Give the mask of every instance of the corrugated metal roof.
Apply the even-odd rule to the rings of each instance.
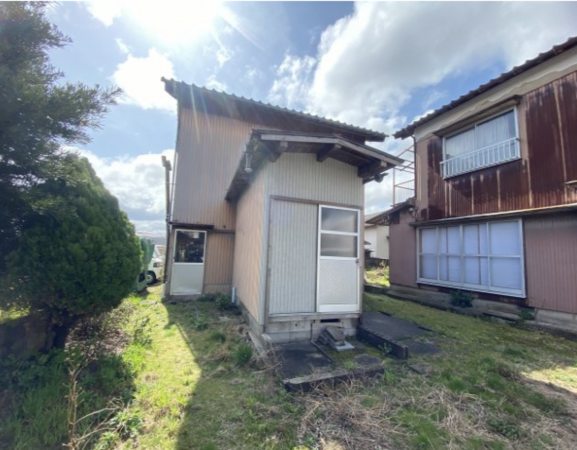
[[[353,125],[307,113],[302,112],[239,96],[222,92],[191,84],[186,83],[172,79],[168,80],[163,77],[161,80],[165,83],[165,88],[168,93],[175,98],[178,99],[180,91],[183,87],[197,94],[216,97],[220,100],[224,98],[237,102],[241,102],[266,111],[271,111],[314,123],[318,123],[346,131],[355,133],[362,136],[368,141],[382,142],[388,136],[384,133],[375,131]]]
[[[416,128],[447,112],[485,92],[496,87],[501,84],[570,49],[577,46],[577,36],[570,38],[563,43],[555,46],[549,50],[540,54],[535,58],[528,60],[521,65],[517,66],[495,78],[463,95],[451,102],[432,112],[393,134],[394,138],[406,138],[412,135]]]
[[[413,207],[415,199],[414,198],[410,198],[405,201],[395,205],[389,209],[374,216],[369,219],[365,219],[365,223],[377,225],[386,224],[390,218],[391,215],[399,211],[409,207]]]

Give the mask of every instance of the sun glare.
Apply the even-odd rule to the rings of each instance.
[[[218,1],[190,1],[188,2],[148,2],[130,3],[128,16],[135,26],[143,33],[155,39],[171,45],[192,43],[204,37],[214,34],[215,20],[222,15],[222,3]]]

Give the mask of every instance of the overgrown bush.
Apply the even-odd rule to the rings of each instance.
[[[242,366],[247,364],[251,361],[253,353],[252,346],[245,343],[241,343],[233,350],[232,355],[233,362],[238,366]]]
[[[451,292],[451,297],[450,301],[452,305],[465,308],[472,307],[474,298],[472,294],[465,291],[457,290]]]
[[[224,294],[223,295],[222,293],[217,296],[216,301],[217,308],[222,311],[229,310],[234,308],[234,306],[231,302],[231,298],[230,295]]]
[[[10,288],[0,299],[9,306],[15,305],[49,312],[52,319],[56,347],[62,348],[71,328],[83,318],[98,315],[117,307],[123,298],[130,293],[140,265],[140,250],[133,226],[119,208],[117,199],[108,192],[86,159],[70,154],[65,159],[75,181],[49,180],[31,191],[39,197],[66,203],[70,213],[61,217],[34,213],[28,217],[19,237],[18,248],[7,257],[9,278],[7,282]]]

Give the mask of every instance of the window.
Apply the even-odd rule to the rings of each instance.
[[[419,269],[418,282],[428,284],[433,284],[508,295],[524,297],[524,274],[522,250],[522,229],[520,220],[504,221],[419,229],[418,264]]]
[[[443,173],[445,178],[514,160],[520,158],[520,151],[518,139],[516,110],[512,109],[508,111],[476,123],[444,138],[444,159],[441,164]]]
[[[359,211],[355,210],[321,206],[321,211],[320,218],[321,222],[320,231],[320,255],[324,257],[347,258],[358,258]]]
[[[178,230],[176,234],[175,246],[174,263],[185,263],[204,264],[204,259],[205,243],[206,233],[202,231],[190,231]]]

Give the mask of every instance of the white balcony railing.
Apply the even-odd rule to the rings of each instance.
[[[500,164],[520,158],[520,150],[518,138],[514,138],[509,140],[468,153],[447,159],[441,162],[443,177],[446,178],[492,166]]]

